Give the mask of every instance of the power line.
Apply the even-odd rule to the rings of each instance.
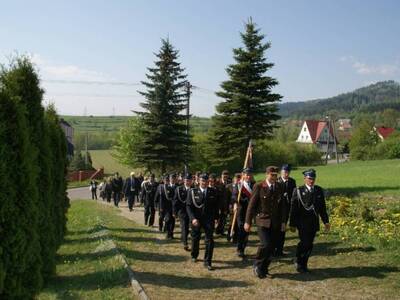
[[[48,79],[43,79],[42,81],[44,82],[62,84],[69,84],[90,85],[107,85],[128,86],[143,86],[143,84],[139,82],[132,82],[110,81],[97,81],[75,80],[68,80]],[[205,92],[208,93],[213,93],[213,95],[216,91],[206,88],[194,85],[192,85],[192,89],[195,91]]]
[[[44,79],[43,82],[53,83],[66,84],[73,84],[92,85],[110,85],[129,86],[139,86],[143,85],[141,83],[127,82],[107,81],[94,81],[74,80],[58,80],[48,79]]]

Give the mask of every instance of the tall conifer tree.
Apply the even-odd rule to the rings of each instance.
[[[274,66],[265,58],[265,51],[271,47],[269,42],[263,42],[264,36],[250,18],[245,25],[245,32],[240,35],[245,46],[233,49],[234,64],[229,65],[226,70],[230,79],[221,83],[221,90],[215,94],[224,99],[216,107],[217,112],[213,119],[213,128],[211,132],[212,150],[212,162],[217,166],[230,165],[234,160],[239,161],[245,154],[250,139],[260,139],[270,136],[275,125],[275,121],[279,119],[277,104],[281,99],[280,95],[272,92],[273,87],[278,84],[277,80],[265,74]]]
[[[140,105],[144,108],[144,112],[138,112],[141,124],[143,124],[142,133],[142,141],[137,150],[137,160],[149,169],[161,172],[165,172],[168,169],[182,167],[188,155],[188,151],[191,140],[186,133],[186,126],[184,121],[187,117],[181,113],[186,108],[187,95],[184,89],[187,82],[183,69],[178,61],[178,52],[171,44],[168,40],[162,40],[162,45],[158,54],[156,54],[157,59],[153,68],[148,68],[149,73],[146,76],[148,80],[141,83],[148,89],[144,92],[139,92],[147,100]]]

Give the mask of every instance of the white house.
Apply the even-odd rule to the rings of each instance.
[[[74,130],[72,126],[66,121],[63,119],[60,120],[60,125],[63,130],[66,137],[67,143],[67,156],[70,158],[72,158],[74,154],[74,150],[73,139]]]
[[[310,120],[306,120],[303,124],[300,132],[296,142],[303,143],[311,144],[315,144],[321,152],[326,153],[327,149],[328,138],[329,136],[329,152],[331,153],[336,152],[334,136],[333,132],[333,128],[331,127],[328,135],[328,122],[324,121]]]

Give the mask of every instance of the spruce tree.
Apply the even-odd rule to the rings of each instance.
[[[145,112],[137,112],[139,116],[141,124],[143,124],[142,133],[142,141],[137,150],[137,160],[148,169],[164,172],[168,169],[178,167],[182,167],[189,153],[190,138],[186,134],[186,126],[184,122],[186,116],[180,113],[186,106],[187,95],[184,89],[187,82],[183,69],[178,61],[178,52],[171,44],[168,40],[162,40],[162,46],[158,54],[156,54],[157,59],[154,67],[148,69],[149,73],[146,76],[148,80],[141,83],[148,89],[144,92],[142,91],[138,92],[145,97],[146,101],[140,104]]]
[[[210,158],[215,166],[229,166],[238,168],[242,163],[250,139],[262,139],[271,135],[273,130],[276,126],[275,121],[279,119],[277,104],[281,99],[280,95],[272,92],[273,87],[278,84],[277,80],[265,74],[274,66],[265,58],[265,51],[270,48],[270,42],[264,42],[264,36],[250,18],[245,25],[245,32],[240,35],[245,46],[233,49],[233,57],[236,63],[229,65],[226,70],[230,79],[221,83],[221,90],[215,94],[224,99],[216,107],[217,114],[212,118],[213,126],[211,131],[212,153]],[[236,165],[231,164],[235,161]]]

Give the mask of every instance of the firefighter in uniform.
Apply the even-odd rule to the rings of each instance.
[[[187,211],[191,225],[191,230],[192,246],[191,253],[192,261],[196,263],[199,253],[199,247],[202,231],[204,231],[205,237],[205,245],[204,266],[210,271],[215,269],[212,266],[212,260],[214,248],[214,242],[213,235],[215,223],[217,222],[218,215],[217,189],[207,186],[208,175],[203,173],[200,177],[199,186],[191,189],[188,194],[187,203]]]
[[[185,251],[189,251],[188,243],[189,225],[189,219],[186,208],[186,202],[189,192],[192,187],[192,174],[186,174],[183,178],[183,185],[178,186],[175,191],[174,199],[173,204],[173,214],[176,218],[177,215],[179,218],[181,230],[181,241],[183,244]]]
[[[280,231],[286,231],[286,226],[284,218],[286,211],[286,201],[283,196],[283,188],[281,184],[277,182],[278,168],[274,166],[269,166],[266,171],[266,178],[264,181],[257,183],[254,187],[246,215],[246,222],[243,228],[248,232],[250,232],[251,224],[253,217],[255,217],[260,244],[258,248],[253,270],[254,274],[259,278],[272,277],[268,272],[268,268],[270,263],[277,237],[276,233]]]
[[[327,213],[324,192],[320,186],[315,185],[316,173],[315,169],[310,169],[303,172],[305,184],[295,189],[292,196],[289,226],[291,231],[295,231],[297,227],[300,241],[297,246],[295,266],[297,271],[301,273],[309,272],[308,265],[308,261],[312,251],[314,239],[320,227],[319,218],[323,221],[326,232],[330,230],[329,218]]]
[[[253,183],[251,182],[252,172],[251,168],[245,168],[242,173],[243,175],[241,179],[240,183],[233,188],[232,198],[235,199],[233,211],[237,211],[237,224],[238,228],[237,243],[237,255],[242,258],[246,257],[245,256],[245,249],[247,245],[249,233],[244,230],[245,219],[248,206],[251,196],[253,187]],[[238,199],[239,195],[240,190],[240,199]]]
[[[158,184],[159,183],[155,182],[155,178],[154,174],[151,174],[148,181],[144,182],[143,184],[142,193],[142,197],[144,204],[144,223],[150,227],[152,227],[154,223],[155,213],[155,201],[154,203],[155,196],[157,189]]]
[[[220,180],[217,184],[216,186],[219,194],[220,195],[219,200],[220,198],[219,215],[218,224],[216,228],[216,233],[221,235],[225,235],[225,229],[227,217],[229,209],[229,204],[231,196],[230,193],[228,186],[229,182],[229,172],[226,170],[224,170],[221,175],[221,179]]]
[[[283,164],[281,168],[281,175],[278,180],[278,182],[282,184],[284,188],[284,198],[286,201],[286,206],[287,208],[285,218],[286,224],[288,219],[289,215],[290,208],[292,195],[294,190],[296,187],[296,182],[293,178],[289,176],[291,171],[291,166],[287,164]],[[275,249],[274,248],[275,252],[274,255],[278,257],[280,256],[284,256],[283,248],[284,248],[285,239],[285,235],[286,231],[280,231],[279,234]]]

